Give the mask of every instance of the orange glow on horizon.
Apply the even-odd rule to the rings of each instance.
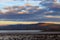
[[[0,21],[0,25],[2,26],[3,25],[9,25],[20,24],[37,24],[39,22],[25,22],[13,21]]]

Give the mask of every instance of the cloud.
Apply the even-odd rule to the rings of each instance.
[[[15,6],[13,5],[21,6],[25,5],[27,3],[27,1],[23,0],[25,1],[20,1],[8,0],[0,0],[0,10],[4,8],[2,7],[9,6]],[[30,0],[32,1],[28,1],[29,5],[30,4],[34,6],[39,6],[40,1],[34,1]]]
[[[47,18],[60,18],[60,16],[54,16],[48,15],[50,16],[44,16]]]

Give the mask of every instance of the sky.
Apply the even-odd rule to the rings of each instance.
[[[0,9],[1,11],[4,7],[9,6],[16,6],[14,5],[18,6],[22,6],[27,3],[28,3],[34,6],[39,6],[40,1],[31,1],[33,0],[28,1],[28,2],[24,0],[25,1],[17,0],[0,0]],[[0,21],[0,25],[7,24],[5,25],[13,24],[18,24],[22,23],[23,24],[22,22],[17,22],[5,21]],[[30,22],[28,23],[27,24],[34,24],[36,22]],[[26,25],[26,21],[25,23]],[[8,23],[9,23],[10,24],[8,24]]]
[[[27,1],[23,0],[25,1],[17,0],[0,0],[0,9],[1,9],[6,6],[13,6],[14,5],[21,6],[27,3],[27,2]],[[34,1],[31,0],[29,1],[28,2],[29,3],[32,5],[36,5],[35,6],[39,5],[40,1]]]
[[[23,0],[0,0],[0,10],[7,6],[14,6],[12,5],[16,6],[14,5],[21,6],[27,3],[28,3],[34,6],[39,6],[39,3],[42,1],[36,0],[38,1],[34,0],[36,1],[30,0],[28,2],[25,0],[21,1]],[[58,3],[60,0],[57,0]]]
[[[24,1],[20,1],[20,0],[0,0],[0,10],[2,10],[3,8],[7,6],[15,6],[16,4],[17,6],[23,6],[24,4],[26,4],[26,3],[30,3],[31,5],[33,5],[33,6],[39,6],[39,4],[41,1],[33,1],[31,0],[27,2],[27,1],[24,0]],[[47,12],[51,12],[52,14],[51,14],[52,16],[49,16],[49,15],[48,16],[44,16],[43,15],[41,16],[41,14],[39,15],[38,14],[35,15],[34,13],[33,18],[31,18],[32,15],[28,16],[28,18],[31,18],[31,20],[33,19],[33,20],[37,19],[37,22],[38,20],[40,21],[42,19],[44,21],[46,20],[46,21],[59,21],[60,22],[60,15],[58,16],[58,15],[57,16],[54,16],[52,15],[54,10],[51,10]],[[0,21],[0,25],[1,23],[5,22],[3,21],[3,22]],[[7,16],[4,16],[8,18],[11,16],[7,17]],[[24,18],[22,18],[24,20]],[[13,21],[12,23],[14,23]],[[18,15],[21,16],[21,15]],[[27,17],[27,16],[24,16]],[[58,1],[59,2],[59,0]],[[38,17],[36,18],[36,17]],[[54,20],[54,19],[56,19]],[[57,19],[59,19],[57,20]],[[55,14],[54,15],[55,15]],[[14,16],[13,16],[14,17]],[[34,19],[35,18],[35,19]],[[46,19],[45,18],[46,18]],[[0,19],[1,20],[1,19]],[[30,20],[30,19],[29,20]],[[44,20],[45,19],[45,20]]]

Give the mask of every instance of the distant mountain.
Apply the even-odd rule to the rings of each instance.
[[[30,24],[26,25],[28,24],[17,24],[15,25],[10,25],[4,26],[0,26],[0,30],[32,30],[37,29],[38,30],[39,29],[37,25],[37,24],[28,25]]]
[[[0,26],[0,30],[40,30],[49,31],[53,31],[54,30],[55,31],[60,30],[60,25],[58,24],[46,23],[40,23],[38,24],[22,24],[10,25],[4,26]]]

